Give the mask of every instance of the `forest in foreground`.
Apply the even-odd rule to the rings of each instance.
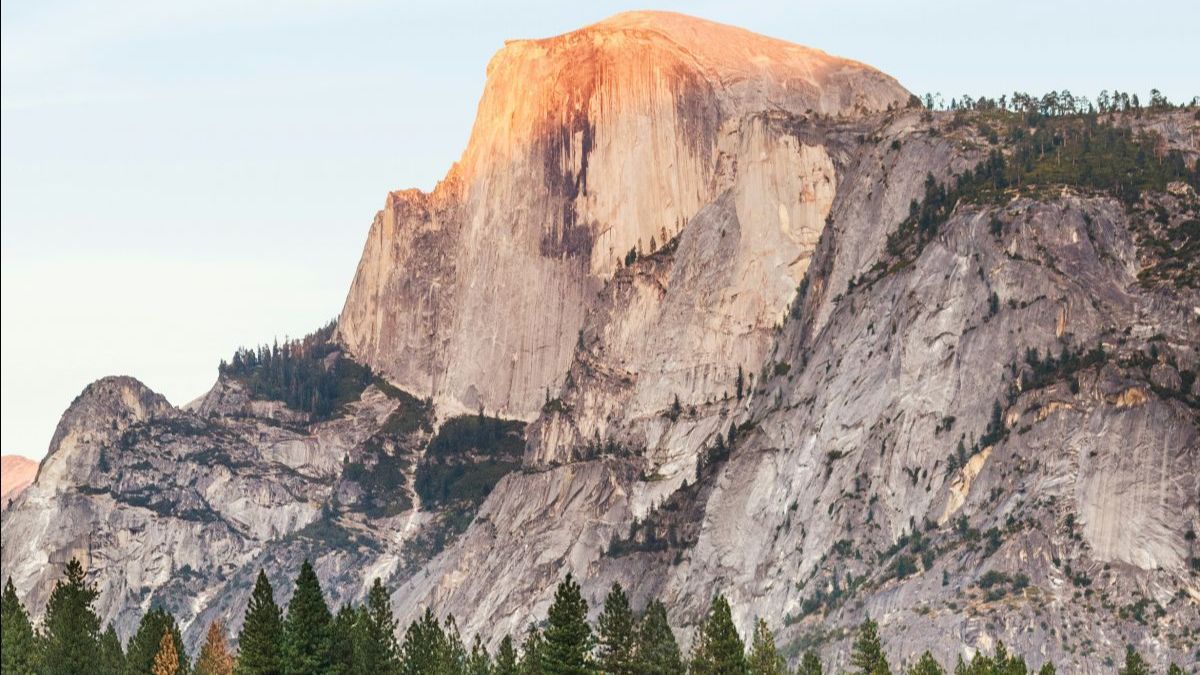
[[[72,558],[50,596],[41,625],[34,627],[9,578],[2,597],[2,675],[351,675],[541,675],[634,674],[745,675],[820,675],[830,671],[815,651],[804,652],[793,670],[777,647],[767,620],[759,617],[747,645],[733,621],[730,603],[720,594],[715,595],[686,657],[668,623],[666,606],[656,599],[636,614],[620,584],[614,584],[594,625],[588,622],[589,606],[569,573],[559,585],[546,619],[531,623],[520,644],[506,635],[492,653],[477,635],[468,647],[452,615],[440,621],[429,608],[400,635],[385,586],[376,578],[363,605],[347,605],[331,612],[311,563],[304,561],[287,608],[280,608],[265,573],[259,573],[234,650],[223,623],[213,622],[194,661],[188,656],[175,618],[161,607],[148,610],[128,644],[124,646],[111,625],[103,630],[93,605],[98,594],[78,561]],[[849,656],[850,673],[857,675],[936,675],[950,672],[927,651],[909,667],[896,669],[889,663],[877,623],[869,618],[860,625]],[[1000,643],[991,655],[976,653],[968,662],[960,656],[952,671],[956,675],[1052,675],[1057,671],[1052,663],[1032,665]],[[1150,667],[1134,648],[1128,647],[1116,672],[1120,675],[1150,675]],[[1183,669],[1172,663],[1166,675],[1183,675]]]

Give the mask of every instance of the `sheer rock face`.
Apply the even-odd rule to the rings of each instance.
[[[1182,226],[1200,212],[1194,190],[1177,183],[1129,208],[1104,195],[1066,190],[1016,198],[1001,207],[961,204],[919,255],[898,265],[886,245],[931,176],[945,182],[987,156],[987,139],[951,114],[901,110],[908,94],[889,78],[865,66],[723,26],[669,14],[634,12],[555,39],[511,42],[493,59],[474,132],[461,161],[432,193],[394,192],[375,219],[337,330],[344,347],[397,385],[433,403],[433,410],[379,382],[332,420],[315,423],[280,402],[254,400],[240,383],[222,377],[206,396],[180,410],[128,377],[91,384],[64,416],[37,481],[3,514],[3,567],[37,617],[63,561],[80,556],[100,588],[99,611],[126,638],[152,603],[172,609],[194,648],[214,617],[238,630],[256,573],[264,567],[285,603],[301,560],[311,558],[333,606],[362,599],[375,576],[394,588],[393,607],[405,624],[429,606],[494,645],[543,617],[564,572],[575,571],[595,612],[613,580],[628,588],[636,609],[659,596],[685,645],[714,592],[728,594],[743,635],[765,616],[788,651],[814,645],[833,668],[844,666],[849,632],[868,613],[879,621],[896,667],[930,648],[944,663],[1001,641],[1035,661],[1051,657],[1063,672],[1099,672],[1131,643],[1157,663],[1190,660],[1200,631],[1196,530],[1200,529],[1199,294],[1192,286],[1140,276],[1162,249],[1138,244],[1145,222]],[[457,507],[423,501],[416,470],[448,417],[480,408],[529,421],[522,468],[500,478],[463,531]],[[1168,146],[1196,158],[1197,124],[1191,109],[1108,120],[1156,130]],[[1045,377],[1028,353],[1058,356],[1064,346],[1078,352],[1102,346],[1108,357],[1071,373]],[[970,457],[957,450],[985,436],[997,405],[1002,428]]]
[[[586,317],[600,289],[632,248],[644,254],[674,238],[700,210],[732,211],[750,228],[723,278],[707,279],[706,286],[729,300],[765,281],[751,302],[717,309],[731,326],[713,326],[730,340],[772,326],[778,319],[821,229],[835,188],[832,164],[821,147],[782,137],[757,116],[775,110],[852,116],[905,104],[909,95],[894,80],[864,65],[737,29],[678,15],[652,12],[624,14],[561,37],[510,42],[493,58],[472,135],[461,160],[430,196],[414,191],[393,193],[374,223],[339,324],[339,333],[352,352],[401,386],[432,397],[445,407],[495,410],[527,420],[536,416],[548,393],[560,388]],[[712,393],[706,383],[732,363],[756,360],[768,338],[753,334],[746,345],[706,344],[693,362],[669,365],[670,377],[699,397]],[[712,259],[709,250],[696,250],[696,266]],[[780,263],[788,267],[792,282],[773,273]]]

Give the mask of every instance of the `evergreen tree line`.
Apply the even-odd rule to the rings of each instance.
[[[287,340],[282,344],[262,345],[254,349],[242,348],[237,350],[229,362],[222,360],[218,368],[221,375],[242,382],[253,399],[282,401],[295,410],[308,413],[313,421],[329,419],[346,403],[356,400],[374,378],[370,369],[342,356],[332,336],[337,323],[332,322],[300,340]]]
[[[1096,96],[1094,101],[1083,95],[1077,96],[1066,89],[1059,91],[1050,91],[1040,96],[1018,91],[996,97],[974,97],[968,94],[945,101],[941,93],[926,93],[919,101],[926,108],[932,110],[965,110],[988,111],[996,110],[1057,116],[1075,114],[1129,112],[1143,109],[1164,110],[1200,105],[1200,97],[1193,97],[1189,103],[1174,104],[1157,89],[1150,89],[1150,97],[1144,107],[1136,93],[1103,90]]]
[[[2,675],[144,675],[592,675],[821,675],[828,671],[815,650],[801,654],[796,670],[790,670],[765,619],[758,619],[746,646],[733,621],[730,604],[721,594],[716,595],[695,634],[690,654],[685,657],[668,623],[665,605],[653,599],[640,615],[634,612],[622,587],[614,582],[594,627],[588,621],[589,607],[571,574],[560,583],[544,624],[530,625],[519,646],[506,635],[492,654],[477,635],[468,649],[451,615],[441,622],[428,609],[399,636],[399,625],[391,610],[388,591],[376,578],[364,603],[331,612],[310,562],[302,564],[286,611],[276,603],[272,587],[263,571],[258,574],[239,637],[237,654],[230,648],[222,622],[213,621],[194,663],[188,659],[175,618],[159,607],[148,611],[127,646],[123,646],[111,625],[102,631],[93,605],[98,594],[75,559],[51,592],[42,625],[35,630],[9,579],[2,594]],[[848,659],[853,675],[937,675],[949,672],[927,651],[908,669],[895,669],[889,664],[876,622],[868,618],[860,625]],[[968,662],[960,656],[953,670],[954,675],[1054,675],[1054,665],[1044,662],[1036,672],[1000,643],[992,655],[977,654]],[[1117,672],[1121,675],[1150,675],[1149,666],[1131,646]],[[1172,663],[1166,675],[1182,675],[1182,669]]]

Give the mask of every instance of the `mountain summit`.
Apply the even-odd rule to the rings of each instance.
[[[699,211],[727,192],[744,219],[758,219],[749,210],[767,208],[773,225],[746,245],[765,251],[744,250],[743,293],[768,296],[763,304],[751,300],[734,321],[768,329],[782,313],[824,223],[836,180],[824,150],[769,131],[773,114],[851,118],[905,106],[910,95],[891,78],[868,66],[736,28],[672,13],[633,11],[552,39],[510,41],[492,60],[471,138],[460,162],[430,196],[412,190],[392,194],[374,222],[339,324],[339,335],[352,352],[401,386],[463,409],[485,408],[531,421],[538,413],[547,392],[561,386],[579,332],[602,284],[615,273],[630,250],[644,253],[673,239]],[[737,185],[738,160],[744,172],[757,172],[749,195]],[[788,267],[789,279],[761,279],[760,268]],[[758,361],[767,340],[758,340],[744,361]]]

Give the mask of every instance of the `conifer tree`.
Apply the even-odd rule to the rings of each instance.
[[[492,666],[490,657],[479,635],[475,635],[471,651],[468,658],[466,671],[467,675],[491,675],[492,671]]]
[[[812,650],[807,650],[802,657],[795,675],[823,675],[823,668],[818,654]]]
[[[597,663],[602,672],[617,675],[626,675],[634,672],[634,656],[636,641],[634,618],[627,597],[619,583],[614,583],[605,601],[602,613],[598,618]]]
[[[502,640],[498,648],[492,669],[492,675],[517,675],[519,671],[519,663],[513,641],[511,636],[506,635]]]
[[[926,650],[915,664],[908,671],[909,675],[945,675],[945,671],[928,650]]]
[[[194,670],[194,675],[232,675],[234,663],[227,641],[226,632],[223,622],[218,619],[211,622],[207,631],[205,641],[200,650]]]
[[[518,670],[523,675],[541,675],[545,672],[542,666],[542,659],[545,648],[545,640],[541,631],[535,626],[531,624],[526,637],[522,645],[522,652]]]
[[[161,644],[164,634],[170,634],[173,643],[172,652],[176,658],[176,671],[181,674],[186,673],[189,666],[183,643],[181,633],[172,615],[161,607],[152,607],[142,618],[134,635],[130,640],[126,660],[126,674],[131,675],[148,675],[153,669],[156,659],[161,651]]]
[[[455,620],[453,615],[448,615],[443,625],[443,632],[445,636],[445,646],[441,655],[439,672],[451,675],[458,675],[466,672],[468,654]]]
[[[360,671],[356,664],[363,653],[366,640],[364,626],[361,617],[361,610],[350,605],[344,605],[335,615],[330,625],[331,645],[331,664],[330,675],[353,675]]]
[[[1125,659],[1123,666],[1118,671],[1118,675],[1150,675],[1149,666],[1135,649],[1132,645],[1127,647]]]
[[[153,659],[149,675],[183,675],[183,671],[179,670],[180,655],[175,646],[175,639],[170,630],[164,630],[159,643],[159,647]]]
[[[124,675],[127,667],[124,650],[113,626],[110,623],[99,639],[96,671],[98,675]]]
[[[569,572],[556,590],[555,599],[549,610],[541,658],[542,669],[548,675],[574,675],[592,672],[591,654],[593,638],[587,619],[587,605],[580,592],[580,588]]]
[[[1046,662],[1039,670],[1039,675],[1056,675],[1056,670],[1052,663]],[[1175,675],[1169,672],[1168,675]],[[1178,675],[1183,675],[1181,671]]]
[[[48,602],[43,622],[43,634],[41,640],[41,671],[47,675],[73,675],[92,671],[98,646],[100,621],[93,608],[93,604],[98,594],[95,588],[86,582],[82,565],[73,557],[66,566],[66,577],[56,582]]]
[[[281,610],[275,602],[271,585],[264,572],[260,570],[246,612],[245,618],[238,642],[239,646],[239,653],[235,670],[238,675],[280,675],[282,671],[282,660],[283,620]]]
[[[10,577],[6,582],[0,604],[0,671],[5,675],[33,675],[37,669],[37,648],[34,632],[27,613],[16,594],[15,588]]]
[[[729,604],[722,594],[714,597],[707,614],[704,624],[699,628],[693,651],[691,670],[695,675],[741,675],[747,672],[743,643],[733,622]]]
[[[1181,667],[1174,663],[1170,663],[1167,671],[1167,675],[1184,675],[1184,672]]]
[[[283,626],[282,662],[284,675],[324,675],[332,666],[331,657],[330,627],[332,616],[325,601],[318,579],[309,561],[305,560],[302,564],[296,582],[295,590],[289,603]]]
[[[756,624],[747,661],[748,669],[752,675],[787,675],[787,669],[783,658],[777,650],[774,637],[765,620],[760,618]]]
[[[355,657],[357,667],[361,672],[384,673],[395,672],[399,666],[400,647],[396,637],[398,623],[392,612],[388,593],[380,579],[376,578],[368,594],[367,602],[361,611]]]
[[[682,655],[674,635],[669,625],[665,607],[659,600],[653,600],[648,605],[638,631],[636,653],[636,672],[647,675],[675,675],[684,673],[686,669],[684,665]]]
[[[859,633],[852,647],[851,657],[850,661],[856,675],[890,675],[890,667],[884,654],[878,632],[878,624],[868,616],[860,626]]]
[[[430,609],[426,608],[425,612],[421,619],[413,621],[407,630],[401,647],[400,672],[406,675],[420,675],[439,672],[446,652],[446,639],[441,627]]]

